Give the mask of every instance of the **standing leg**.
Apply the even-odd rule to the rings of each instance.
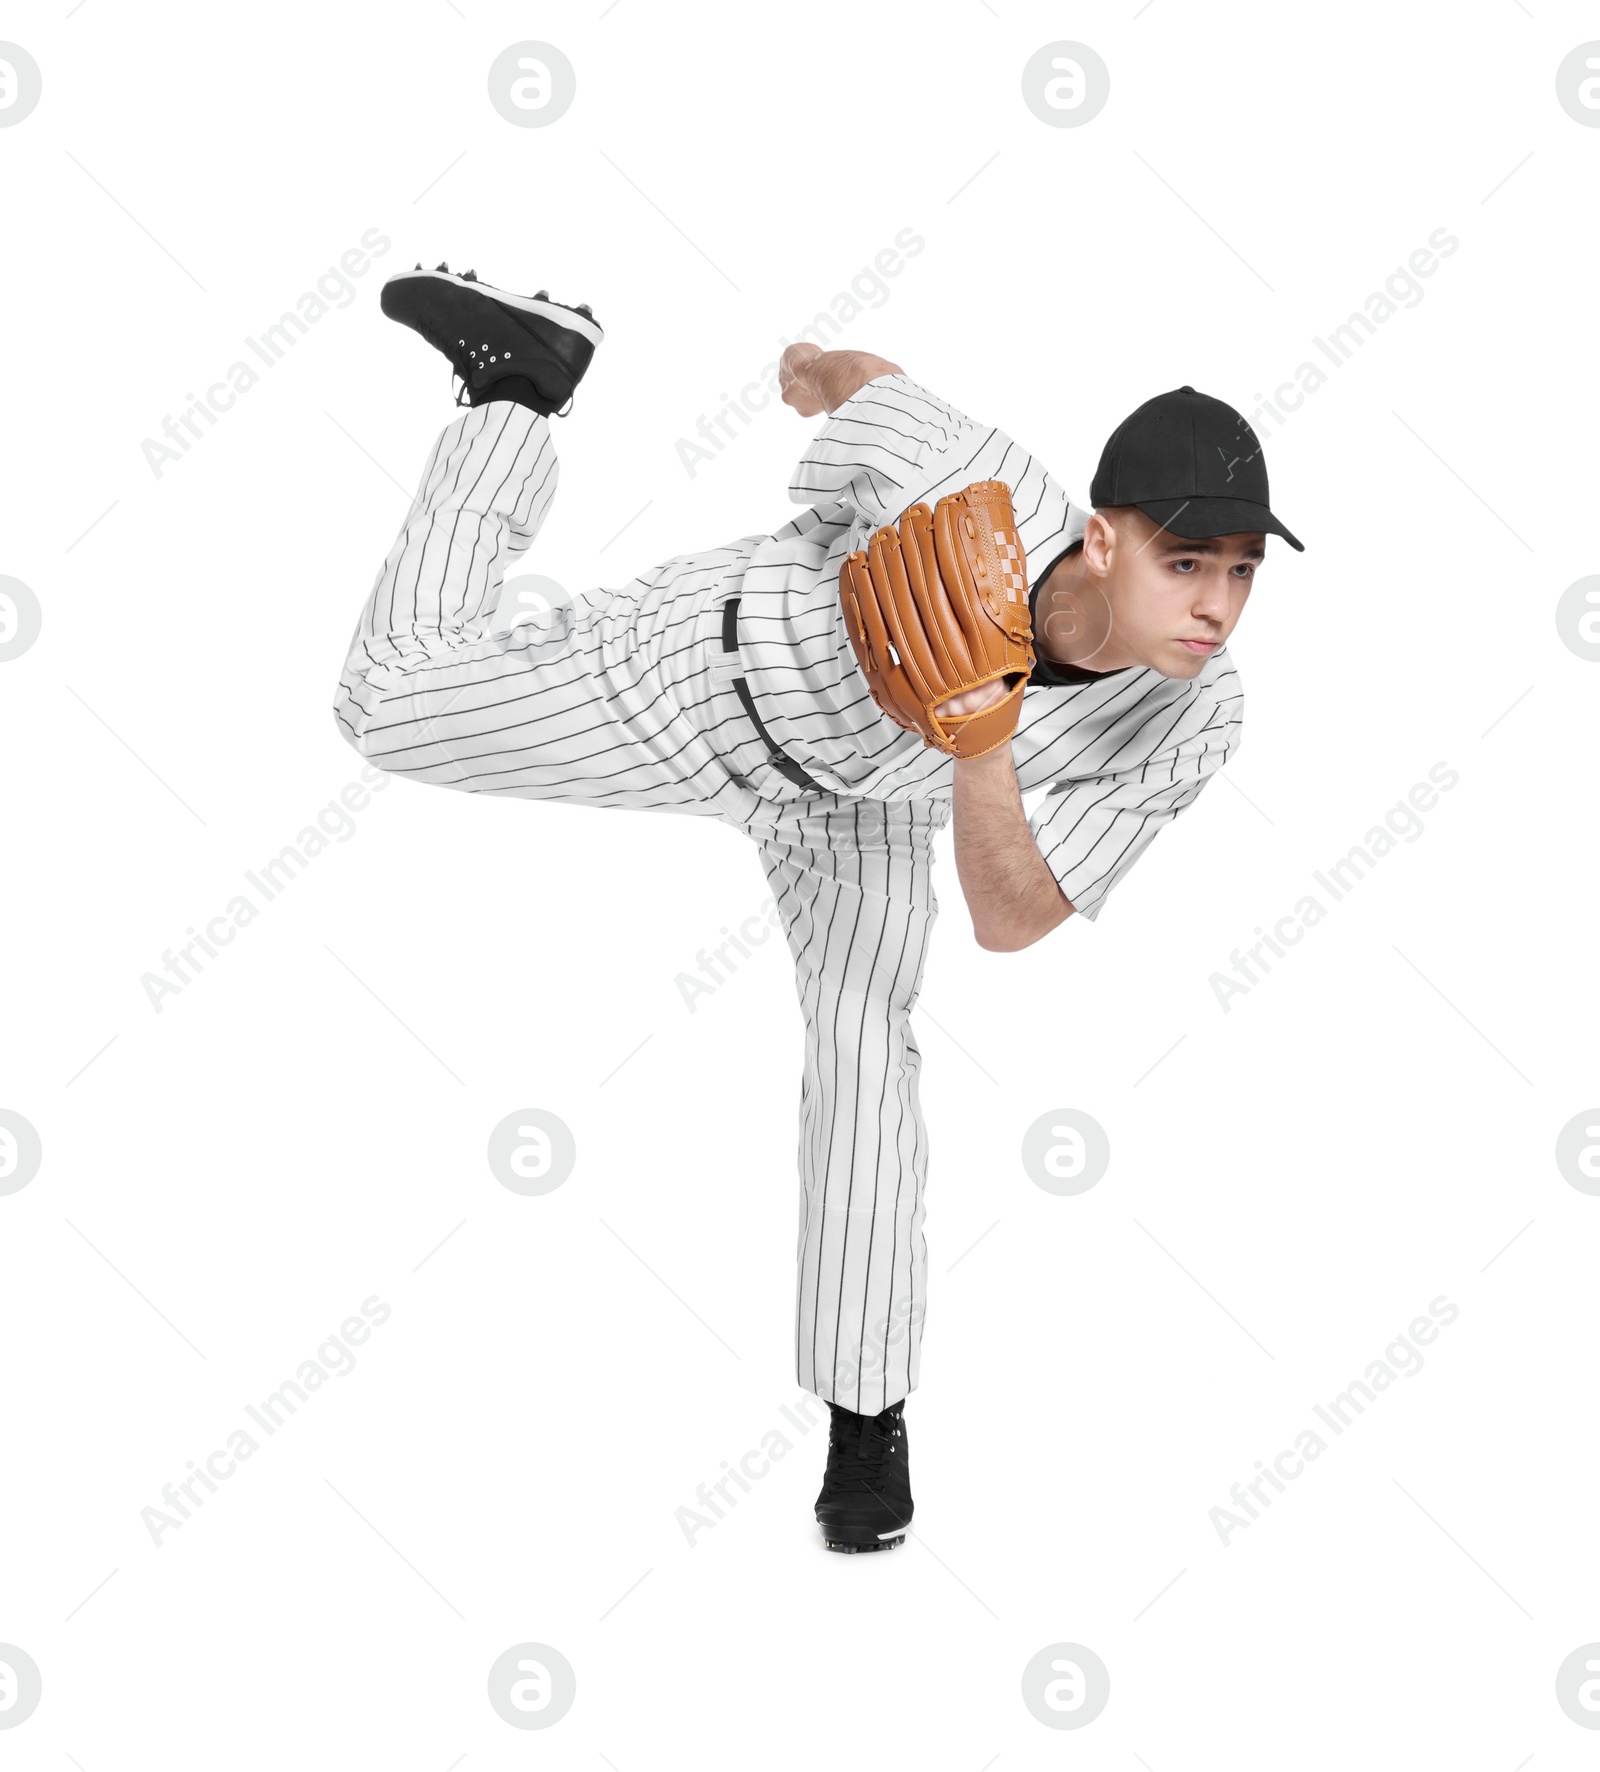
[[[797,989],[805,1021],[805,1064],[800,1113],[801,1208],[796,1332],[798,1381],[803,1387],[858,1414],[878,1414],[916,1388],[926,1289],[926,1250],[922,1227],[927,1142],[918,1095],[920,1056],[910,1024],[937,907],[930,874],[932,836],[948,812],[937,802],[856,800],[823,812],[796,813],[759,844],[795,964]]]

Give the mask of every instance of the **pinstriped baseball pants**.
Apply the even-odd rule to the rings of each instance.
[[[777,902],[795,968],[805,1027],[805,1057],[800,1109],[801,1214],[796,1312],[797,1375],[802,1386],[858,1412],[874,1413],[907,1395],[917,1382],[927,1263],[922,1216],[928,1145],[918,1095],[920,1055],[910,1023],[937,908],[931,877],[933,821],[926,816],[929,802],[852,800],[810,814],[792,810],[780,831],[759,838],[761,860]]]
[[[806,1038],[799,1125],[800,1217],[795,1335],[798,1382],[822,1397],[871,1414],[906,1396],[917,1382],[928,1261],[922,1229],[928,1146],[918,1096],[920,1057],[910,1024],[937,907],[930,874],[932,836],[949,818],[949,803],[927,799],[882,801],[801,790],[777,772],[732,687],[721,645],[721,604],[741,588],[738,546],[677,558],[621,589],[579,596],[555,635],[499,626],[497,608],[506,565],[531,545],[551,505],[558,473],[546,419],[499,401],[465,412],[441,434],[401,530],[377,578],[348,653],[335,712],[347,739],[389,773],[476,793],[710,815],[741,828],[756,842],[793,958]]]

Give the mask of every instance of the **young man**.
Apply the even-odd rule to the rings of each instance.
[[[1076,507],[1029,452],[868,353],[790,345],[779,371],[784,401],[806,418],[828,414],[789,487],[801,514],[780,529],[672,559],[615,590],[588,591],[554,638],[494,621],[504,567],[533,543],[556,491],[557,469],[548,420],[568,403],[603,335],[588,308],[511,295],[443,267],[396,276],[383,288],[382,309],[439,348],[462,381],[468,410],[445,427],[362,614],[343,673],[335,715],[360,753],[393,774],[477,793],[716,816],[753,837],[794,959],[806,1035],[800,1114],[801,1212],[796,1320],[797,1380],[831,1405],[830,1457],[816,1512],[829,1548],[871,1551],[902,1542],[912,1511],[902,1405],[917,1382],[928,1263],[922,1228],[927,1145],[918,1102],[919,1053],[910,1025],[936,906],[930,875],[932,836],[953,819],[957,875],[979,944],[1000,952],[1028,947],[1073,913],[1092,918],[1157,832],[1192,802],[1239,741],[1242,694],[1226,650],[1272,532],[1301,547],[1271,513],[1259,442],[1235,410],[1186,386],[1145,403],[1112,434],[1091,487],[1094,513]],[[1030,586],[1036,659],[1013,738],[984,756],[955,760],[890,719],[872,700],[843,623],[838,582],[843,558],[907,510],[988,479],[1009,487]],[[1004,691],[993,683],[945,703],[941,713],[971,713]],[[1050,789],[1030,820],[1020,794]]]

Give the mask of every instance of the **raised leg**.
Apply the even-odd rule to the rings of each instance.
[[[589,592],[548,625],[510,625],[495,618],[506,566],[533,544],[556,490],[557,467],[548,418],[517,402],[492,401],[465,412],[445,428],[429,460],[416,496],[370,593],[349,650],[334,711],[342,729],[361,754],[391,774],[477,793],[622,806],[696,810],[715,777],[663,693],[658,674],[635,636],[636,592]]]

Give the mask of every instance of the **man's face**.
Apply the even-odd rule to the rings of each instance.
[[[1199,674],[1208,658],[1229,638],[1240,617],[1265,551],[1264,534],[1237,534],[1206,540],[1188,540],[1169,533],[1134,507],[1121,507],[1091,517],[1084,541],[1085,564],[1102,587],[1111,618],[1104,654],[1128,664],[1141,664],[1171,678],[1190,679]],[[1096,669],[1113,667],[1096,660]]]

